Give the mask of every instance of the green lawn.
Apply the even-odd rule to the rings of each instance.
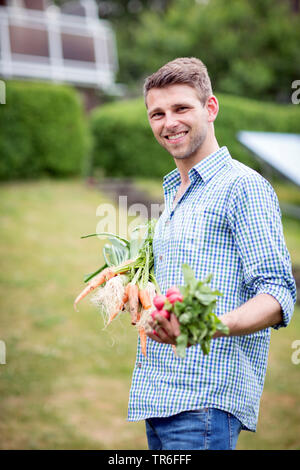
[[[101,245],[98,239],[79,240],[81,235],[94,232],[98,221],[96,214],[97,205],[105,201],[103,195],[77,181],[46,181],[5,184],[0,189],[1,240],[0,249],[1,268],[0,275],[0,340],[5,341],[7,353],[6,364],[0,366],[0,449],[147,449],[143,422],[131,423],[126,422],[128,396],[135,353],[137,336],[127,317],[116,321],[104,332],[102,318],[86,298],[80,305],[78,313],[73,310],[73,300],[83,286],[83,275],[97,268],[101,262]],[[300,449],[300,412],[299,389],[300,365],[294,365],[291,360],[293,340],[300,339],[300,310],[298,306],[289,328],[273,332],[268,369],[257,434],[243,432],[238,445],[239,449]],[[285,236],[293,258],[298,261],[299,225],[285,220]]]

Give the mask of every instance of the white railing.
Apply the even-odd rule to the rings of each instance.
[[[0,77],[5,78],[30,78],[71,83],[75,85],[109,89],[115,87],[115,77],[118,67],[116,44],[114,32],[107,21],[89,16],[82,17],[63,13],[56,6],[52,5],[44,11],[36,11],[14,6],[6,7],[0,7]],[[13,53],[10,38],[10,26],[42,30],[47,32],[49,57]],[[69,34],[80,37],[90,37],[94,48],[95,61],[93,62],[67,59],[63,57],[62,34]]]

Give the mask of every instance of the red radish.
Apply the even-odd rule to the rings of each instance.
[[[163,309],[157,312],[157,313],[163,317],[167,319],[171,318],[170,317],[170,313],[166,310]]]
[[[173,304],[178,301],[178,302],[182,302],[183,298],[184,297],[180,294],[173,294],[169,296],[168,299],[171,304]]]
[[[161,312],[157,310],[154,310],[151,314],[152,319],[155,320],[156,313],[157,314],[159,314]]]
[[[167,300],[165,296],[161,295],[156,295],[153,300],[153,303],[155,307],[159,310],[163,309],[164,305],[166,301]]]
[[[182,296],[181,295],[181,293],[179,289],[175,286],[174,286],[170,288],[169,288],[166,293],[166,297],[169,299],[170,296],[174,295],[174,294]]]
[[[167,311],[163,309],[161,310],[154,310],[151,314],[152,319],[154,320],[156,319],[156,315],[160,315],[165,318],[168,319],[170,318],[170,313]]]

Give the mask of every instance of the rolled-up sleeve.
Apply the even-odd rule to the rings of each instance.
[[[233,237],[235,247],[238,251],[243,268],[245,288],[254,296],[263,293],[271,294],[279,303],[282,309],[282,322],[272,327],[277,329],[288,325],[292,317],[296,300],[296,285],[292,274],[291,259],[285,242],[278,199],[274,190],[268,181],[258,174],[243,176],[235,185],[229,201],[227,214]]]

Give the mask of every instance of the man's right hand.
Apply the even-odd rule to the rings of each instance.
[[[174,313],[171,313],[169,320],[165,318],[157,313],[154,321],[151,317],[148,322],[149,330],[147,328],[147,335],[152,339],[157,342],[162,343],[176,345],[176,340],[180,333],[180,329],[179,322],[177,318]]]

